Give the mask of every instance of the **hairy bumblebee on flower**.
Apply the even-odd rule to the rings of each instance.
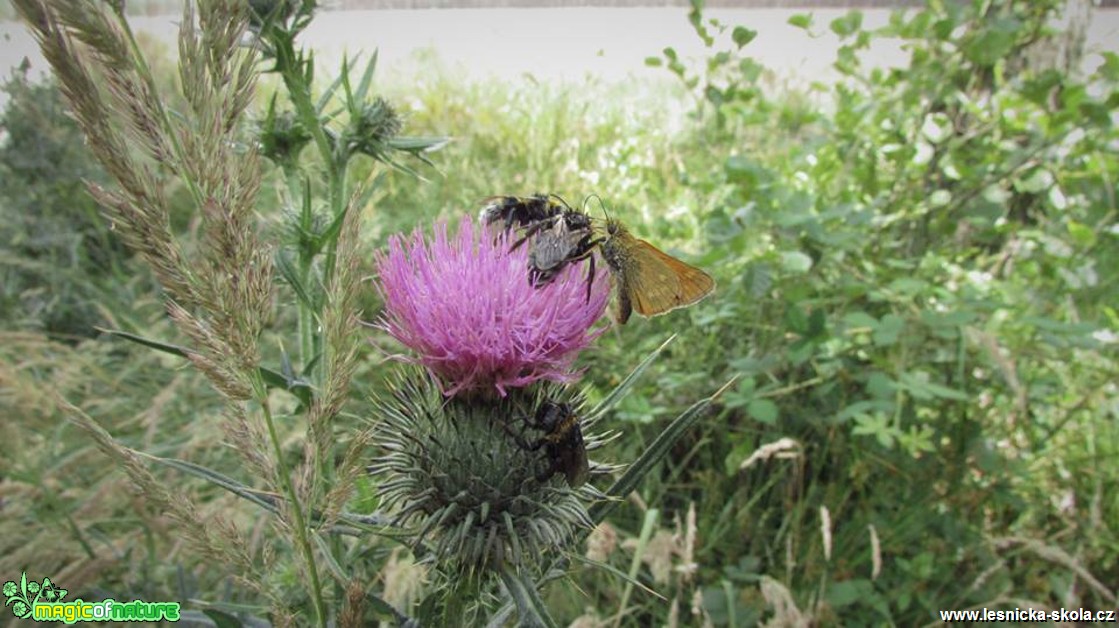
[[[529,280],[534,287],[541,287],[551,282],[566,266],[588,259],[587,298],[589,302],[595,272],[594,249],[599,242],[595,240],[592,222],[587,214],[571,207],[558,196],[537,194],[529,197],[504,196],[487,199],[488,205],[481,210],[481,219],[486,224],[502,223],[507,233],[515,228],[523,230],[523,235],[512,245],[513,250],[531,240],[529,256]]]
[[[515,228],[527,228],[552,219],[561,214],[567,206],[557,195],[536,194],[531,196],[522,197],[514,196],[493,196],[483,200],[484,205],[479,214],[481,222],[488,225],[500,222],[507,232]]]

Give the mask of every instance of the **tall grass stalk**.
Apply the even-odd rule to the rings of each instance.
[[[312,103],[312,57],[295,48],[295,37],[312,20],[314,2],[278,3],[258,14],[245,3],[228,0],[185,3],[179,34],[179,78],[186,111],[170,111],[124,15],[123,2],[19,0],[13,4],[34,33],[93,152],[117,184],[115,188],[87,184],[117,232],[149,264],[165,292],[167,313],[190,343],[180,348],[141,338],[145,343],[186,357],[226,400],[222,431],[264,489],[284,496],[277,505],[278,529],[298,556],[317,626],[334,622],[319,563],[336,564],[336,557],[316,554],[316,546],[338,552],[339,545],[317,544],[318,529],[331,529],[352,489],[367,436],[359,435],[336,468],[331,426],[346,400],[356,356],[357,225],[366,190],[346,187],[346,172],[352,156],[363,153],[392,164],[390,153],[400,150],[417,155],[439,141],[395,137],[401,126],[392,108],[380,100],[367,99],[372,63],[356,89],[349,84],[349,68],[318,103]],[[280,624],[296,621],[279,597],[270,592],[245,539],[234,525],[201,516],[194,504],[152,475],[139,454],[118,442],[83,411],[60,398],[63,409],[126,472],[148,500],[170,512],[202,557],[224,563],[273,600],[273,618]],[[288,252],[257,237],[258,193],[262,184],[261,155],[280,164],[294,196],[287,232],[297,234],[294,265],[285,264]],[[262,364],[260,340],[277,298],[273,268],[299,298],[299,371],[293,369],[285,353],[283,369],[268,369]],[[246,137],[246,117],[264,60],[281,76],[297,115],[295,126],[277,126],[276,98],[257,139]],[[297,397],[307,425],[302,463],[294,465],[286,454],[271,397],[271,388],[285,389]],[[195,250],[171,234],[167,187],[172,176],[187,187],[201,222],[203,238]],[[318,178],[300,166],[300,135],[313,137],[321,162]],[[348,120],[323,112],[339,86],[344,86]],[[327,199],[325,220],[314,212],[315,178],[323,180]],[[357,583],[343,583],[337,594],[349,605],[363,605]]]

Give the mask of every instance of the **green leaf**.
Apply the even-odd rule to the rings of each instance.
[[[830,24],[831,30],[842,39],[852,35],[860,29],[862,24],[863,16],[860,11],[850,11],[845,15],[834,20]]]
[[[743,377],[736,388],[730,392],[726,393],[724,400],[725,407],[733,409],[746,406],[755,396],[754,392],[756,384],[752,377]]]
[[[669,601],[664,596],[640,582],[637,578],[632,576],[609,564],[597,561],[586,557],[576,553],[573,553],[569,556],[576,562],[582,563],[595,568],[603,570],[625,582],[629,586],[639,588],[648,594],[656,597],[663,601]]]
[[[920,132],[927,140],[933,144],[938,144],[950,138],[954,133],[954,126],[951,119],[944,112],[935,112],[926,116]]]
[[[907,296],[914,296],[919,294],[928,289],[928,284],[923,280],[910,277],[903,277],[892,281],[889,283],[889,289],[899,294]]]
[[[157,456],[138,450],[131,450],[144,458],[206,481],[230,492],[273,514],[278,514],[281,498],[274,493],[254,489],[230,477],[208,468],[188,461]],[[360,515],[343,512],[338,515],[338,520],[346,522],[349,527],[336,525],[331,532],[353,536],[357,536],[359,532],[370,533],[383,533],[382,528],[390,527],[389,521],[384,517],[376,514],[370,515]],[[311,511],[311,520],[321,524],[324,515],[320,512]]]
[[[187,461],[156,456],[140,451],[135,452],[145,458],[203,480],[220,487],[273,513],[278,513],[277,499],[274,494],[256,490],[230,477],[203,466]]]
[[[1018,32],[1023,23],[1016,19],[1004,17],[987,22],[984,29],[978,31],[964,44],[963,49],[965,56],[971,61],[981,66],[992,66],[1005,59],[1014,48],[1017,42]]]
[[[1095,245],[1097,237],[1094,230],[1088,226],[1070,219],[1067,225],[1068,232],[1074,243],[1082,247],[1091,247]]]
[[[913,147],[913,153],[912,164],[919,166],[926,166],[931,162],[936,153],[935,148],[929,143],[923,140],[918,140]]]
[[[837,608],[842,608],[863,600],[874,595],[874,586],[869,580],[859,579],[832,583],[827,589],[826,600],[831,606]]]
[[[374,75],[378,60],[379,51],[375,48],[355,92],[355,96],[358,101],[365,101],[372,83],[372,79]],[[354,58],[356,63],[357,57]]]
[[[826,325],[827,321],[825,310],[822,308],[815,308],[810,313],[808,322],[807,335],[810,338],[817,339],[826,335],[827,327]]]
[[[874,398],[886,400],[892,400],[895,394],[896,388],[894,380],[884,373],[879,371],[874,371],[867,376],[866,385],[865,387],[868,394]]]
[[[289,253],[284,249],[278,249],[275,255],[275,266],[284,280],[292,289],[299,301],[308,308],[315,311],[319,310],[314,298],[309,293],[301,278],[298,270],[291,259]]]
[[[745,58],[740,60],[738,67],[739,72],[743,81],[750,84],[756,83],[765,70],[765,66],[752,58]]]
[[[813,20],[813,15],[809,13],[807,14],[796,14],[790,17],[787,21],[787,23],[795,27],[807,30],[812,26]]]
[[[443,136],[398,136],[386,140],[386,145],[398,150],[409,152],[433,152],[439,150],[452,141],[452,138]]]
[[[925,453],[933,453],[936,449],[933,441],[934,431],[927,425],[922,425],[918,426],[910,426],[908,430],[898,435],[898,441],[899,445],[912,456],[918,456]]]
[[[1103,63],[1097,68],[1097,72],[1101,77],[1110,82],[1114,82],[1119,81],[1119,54],[1109,51],[1099,53],[1103,59]]]
[[[649,67],[663,67],[663,62],[661,58],[653,56],[649,56],[644,59],[644,64]]]
[[[811,257],[799,251],[788,251],[781,253],[780,259],[782,268],[787,271],[794,274],[803,274],[809,271],[813,265],[813,261]]]
[[[970,398],[962,392],[931,382],[928,374],[922,371],[901,373],[898,380],[898,387],[904,390],[917,399],[928,400],[938,397],[959,401],[966,401]]]
[[[754,30],[740,26],[736,26],[732,32],[732,38],[737,47],[740,49],[755,39],[758,33]]]
[[[217,628],[242,628],[244,625],[240,619],[235,616],[216,609],[205,609],[200,612],[214,622]]]
[[[809,323],[807,314],[799,304],[793,303],[789,303],[786,309],[784,319],[786,329],[800,335],[807,335],[809,328]]]
[[[905,321],[902,317],[892,314],[883,317],[873,335],[874,344],[878,346],[890,346],[896,343],[905,326]]]
[[[1051,206],[1055,209],[1062,211],[1068,208],[1069,204],[1069,200],[1065,195],[1060,185],[1053,185],[1048,192],[1048,199]]]
[[[952,201],[952,195],[950,191],[945,189],[937,189],[929,197],[929,204],[931,207],[938,208],[947,206]]]
[[[1031,170],[1023,177],[1019,178],[1014,181],[1014,187],[1017,191],[1030,194],[1038,194],[1046,190],[1053,185],[1055,179],[1053,175],[1047,168],[1040,167]]]
[[[854,75],[859,66],[859,59],[856,53],[855,48],[849,45],[845,45],[840,47],[837,51],[834,67],[840,72],[847,75]]]
[[[634,549],[628,574],[630,580],[635,580],[640,569],[641,562],[657,524],[659,516],[659,510],[654,507],[645,512],[642,527],[639,533],[637,544]],[[633,588],[632,584],[627,583],[623,590],[617,612],[617,616],[625,616]]]
[[[949,329],[956,331],[961,326],[973,323],[978,317],[978,313],[970,310],[955,310],[943,311],[923,310],[920,315],[921,321],[930,327],[939,330]],[[956,338],[955,334],[943,337]]]
[[[889,424],[889,420],[883,412],[876,412],[872,414],[859,414],[854,417],[855,423],[852,433],[859,436],[873,436],[882,447],[889,449],[893,447],[899,431]]]
[[[842,320],[846,326],[854,328],[878,328],[879,320],[863,311],[856,311],[845,314]]]
[[[776,423],[778,418],[779,413],[778,406],[772,401],[768,399],[755,399],[748,404],[747,411],[754,419],[763,424],[772,425]]]

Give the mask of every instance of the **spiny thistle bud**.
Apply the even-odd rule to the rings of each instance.
[[[392,399],[380,403],[381,419],[376,440],[386,454],[369,467],[371,472],[382,477],[380,488],[383,508],[395,510],[395,522],[411,526],[414,546],[424,545],[444,572],[472,574],[509,566],[534,568],[541,559],[570,544],[577,529],[594,527],[583,504],[602,495],[588,484],[573,489],[544,446],[550,434],[531,421],[536,410],[544,403],[568,403],[579,409],[582,401],[556,384],[543,384],[513,391],[503,398],[489,400],[445,398],[427,373],[413,367],[399,380]],[[601,440],[588,434],[577,443],[593,450]],[[589,473],[604,472],[604,467],[592,465]]]
[[[258,134],[258,140],[261,154],[280,166],[288,166],[296,163],[300,152],[312,139],[310,133],[302,124],[294,112],[289,111],[277,112],[275,98],[273,98],[265,118],[259,123]]]
[[[377,98],[372,101],[351,112],[350,123],[343,135],[342,139],[348,152],[365,154],[381,161],[391,149],[389,142],[399,134],[403,127],[403,122],[393,107],[384,98]]]
[[[542,560],[569,545],[578,529],[592,526],[584,504],[603,495],[584,481],[588,474],[603,473],[608,467],[588,462],[585,451],[599,446],[601,439],[582,430],[590,426],[579,422],[583,398],[565,385],[575,379],[572,364],[577,354],[603,331],[591,327],[605,309],[609,289],[603,272],[593,277],[588,300],[586,278],[577,268],[567,268],[549,284],[533,288],[528,275],[528,246],[512,247],[505,237],[474,226],[465,218],[456,237],[449,238],[445,224],[438,225],[430,245],[417,230],[407,245],[397,237],[377,260],[385,311],[379,325],[419,355],[406,360],[427,368],[407,367],[396,382],[391,398],[378,401],[376,444],[386,453],[369,467],[381,480],[379,491],[384,507],[395,511],[396,521],[411,526],[413,546],[425,549],[445,574],[471,575],[508,567],[540,569]]]

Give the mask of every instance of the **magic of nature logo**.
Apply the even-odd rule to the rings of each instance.
[[[80,599],[67,602],[62,601],[69,591],[58,586],[48,578],[43,578],[42,582],[28,580],[26,572],[22,572],[19,582],[12,580],[3,583],[2,590],[5,600],[5,606],[10,607],[15,617],[22,619],[30,618],[36,621],[61,621],[67,624],[90,621],[169,621],[174,622],[180,619],[180,604],[173,602],[161,602],[151,603],[138,600],[124,602],[108,599],[96,602],[86,602]]]

